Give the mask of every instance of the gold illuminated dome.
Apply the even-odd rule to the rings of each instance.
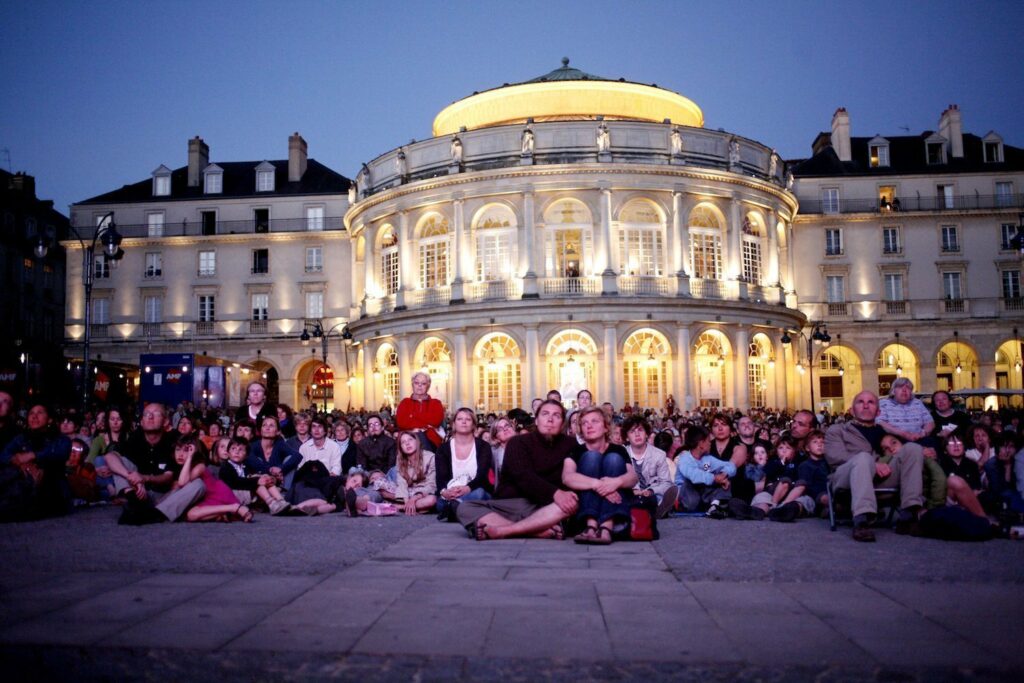
[[[659,122],[669,119],[674,123],[688,126],[703,127],[703,112],[693,101],[674,92],[651,85],[601,78],[570,67],[568,58],[563,58],[562,67],[538,78],[478,93],[453,103],[438,113],[433,124],[433,136],[451,135],[463,128],[468,130],[527,122],[530,117],[535,121],[593,120],[599,115],[608,120],[631,120]]]

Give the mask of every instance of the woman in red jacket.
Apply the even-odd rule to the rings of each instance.
[[[444,407],[440,400],[430,397],[428,393],[431,382],[428,372],[419,371],[412,376],[412,395],[402,400],[398,406],[395,419],[399,430],[416,432],[425,449],[436,452],[444,437],[443,423],[445,412]]]

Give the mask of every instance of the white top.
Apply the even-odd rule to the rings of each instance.
[[[331,439],[325,439],[323,447],[319,449],[315,444],[315,439],[309,439],[300,446],[299,452],[302,457],[302,461],[299,466],[310,461],[318,461],[323,463],[326,467],[331,475],[339,476],[341,473],[341,462],[342,454],[338,443]]]
[[[465,476],[467,481],[471,481],[476,477],[477,471],[477,457],[474,439],[468,458],[460,459],[456,456],[456,447],[454,441],[451,443],[452,451],[452,478],[457,479],[461,476]]]

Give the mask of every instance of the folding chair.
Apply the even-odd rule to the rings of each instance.
[[[884,521],[884,526],[892,526],[894,517],[898,509],[899,499],[899,489],[890,487],[878,487],[874,489],[877,502],[879,513],[885,510]],[[836,531],[839,521],[836,512],[836,494],[845,493],[848,500],[850,490],[846,489],[835,488],[833,482],[830,477],[827,486],[829,521],[831,531]],[[883,515],[879,514],[876,520],[876,526],[883,519]],[[848,520],[844,518],[842,521],[852,523],[852,513]]]

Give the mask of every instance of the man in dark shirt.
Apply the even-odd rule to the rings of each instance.
[[[368,472],[379,470],[387,473],[396,464],[397,450],[395,439],[383,433],[383,419],[377,414],[368,417],[366,422],[367,434],[357,445],[357,464]]]
[[[579,503],[577,495],[562,485],[562,470],[565,459],[577,445],[576,440],[561,431],[565,421],[565,409],[559,401],[549,399],[542,402],[536,413],[536,431],[514,437],[507,443],[497,492],[493,501],[466,501],[456,510],[459,520],[476,540],[520,537],[562,538],[561,522],[576,511]]]
[[[923,503],[922,486],[922,474],[923,458],[921,446],[912,442],[905,443],[888,464],[877,461],[881,450],[881,441],[886,432],[876,421],[879,411],[878,397],[873,392],[863,391],[855,396],[851,409],[853,420],[833,425],[826,433],[825,449],[827,462],[833,469],[832,481],[835,488],[850,489],[854,521],[853,539],[858,541],[873,542],[875,538],[870,526],[877,512],[877,502],[874,491],[876,484],[881,487],[898,487],[900,491],[900,515],[896,533],[910,533]]]

